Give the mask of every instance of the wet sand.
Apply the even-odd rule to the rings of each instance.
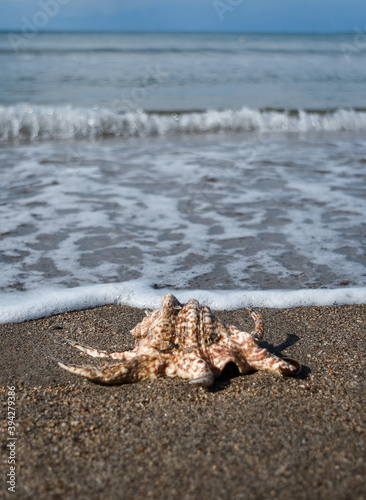
[[[285,310],[260,309],[266,324],[265,346],[278,354],[298,359],[304,367],[296,378],[282,378],[262,371],[241,377],[226,373],[211,389],[195,388],[181,380],[164,379],[120,386],[100,386],[59,369],[55,359],[78,363],[98,364],[98,360],[84,357],[63,342],[67,337],[107,350],[123,350],[134,347],[129,331],[145,314],[141,310],[113,305],[16,324],[0,325],[2,419],[6,418],[7,385],[15,386],[16,432],[16,494],[7,493],[4,479],[1,484],[0,498],[32,499],[199,499],[345,499],[360,500],[366,498],[365,419],[366,397],[365,384],[366,306],[310,307]],[[246,310],[218,313],[220,318],[245,330],[252,329],[251,321]],[[9,472],[6,424],[1,427],[2,478]]]

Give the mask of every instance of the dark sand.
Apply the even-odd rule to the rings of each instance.
[[[81,356],[63,341],[67,337],[103,349],[124,350],[133,346],[133,340],[128,332],[144,315],[143,311],[127,307],[108,306],[17,324],[0,325],[2,419],[6,418],[7,384],[16,386],[16,461],[16,495],[7,494],[4,478],[9,469],[6,424],[1,426],[2,464],[1,496],[6,498],[71,499],[261,499],[343,499],[358,500],[366,498],[365,433],[365,347],[366,305],[334,307],[312,307],[287,310],[260,309],[265,321],[267,346],[273,351],[299,360],[303,366],[301,374],[294,378],[283,378],[262,372],[231,378],[227,376],[218,380],[210,390],[192,387],[182,380],[163,379],[122,386],[100,386],[67,373],[58,367],[54,359],[95,364],[99,361]],[[218,313],[222,319],[243,329],[252,329],[247,311]]]

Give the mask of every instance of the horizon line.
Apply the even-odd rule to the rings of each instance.
[[[259,35],[353,35],[355,31],[258,31],[244,30],[236,31],[238,30],[226,31],[212,31],[208,30],[204,31],[192,30],[118,30],[90,29],[71,29],[73,30],[63,29],[43,30],[39,29],[36,34],[45,33],[43,34],[62,33],[72,33],[76,34],[83,33],[108,34],[106,33],[125,34],[237,34],[241,35],[246,34],[250,35],[254,34]],[[23,30],[15,29],[0,29],[0,34],[17,33],[23,33]]]

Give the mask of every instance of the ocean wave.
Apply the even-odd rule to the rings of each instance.
[[[156,55],[177,54],[204,54],[208,53],[219,54],[237,54],[238,50],[220,47],[214,48],[206,46],[198,47],[171,47],[167,46],[163,47],[144,47],[140,48],[126,47],[119,48],[117,47],[101,47],[97,46],[85,47],[67,47],[63,48],[53,47],[29,47],[28,45],[17,48],[17,53],[25,56],[25,54],[38,56],[47,54],[48,55],[62,56],[72,54],[121,54],[126,55],[130,54],[135,55],[158,54]],[[0,55],[13,55],[15,50],[11,47],[9,48],[0,48]],[[267,52],[267,50],[256,49],[255,52]],[[285,52],[291,53],[293,51],[290,50]]]
[[[0,142],[8,142],[23,140],[27,141],[108,137],[108,136],[123,137],[180,134],[198,134],[232,132],[273,132],[277,133],[298,132],[304,133],[315,131],[330,132],[353,131],[366,131],[366,110],[343,109],[326,111],[278,110],[257,110],[244,107],[237,110],[230,109],[219,111],[215,110],[195,111],[149,112],[133,112],[119,113],[106,108],[77,108],[70,105],[60,106],[34,105],[21,103],[13,106],[0,106]]]
[[[17,54],[35,56],[52,55],[57,56],[100,54],[143,55],[173,55],[204,54],[233,55],[241,55],[241,50],[236,47],[231,48],[219,46],[214,47],[207,45],[184,47],[166,45],[163,47],[158,46],[154,47],[140,47],[142,48],[127,46],[123,47],[107,46],[99,46],[93,45],[88,47],[78,46],[62,47],[50,46],[46,47],[40,46],[30,46],[26,44],[17,48]],[[321,49],[318,47],[312,49],[307,47],[290,47],[290,48],[246,46],[246,54],[252,54],[301,55],[313,56],[318,55],[328,56],[339,55],[339,48],[331,48]],[[14,55],[14,48],[10,46],[7,48],[0,47],[0,55],[5,56]],[[355,50],[355,56],[359,53]]]

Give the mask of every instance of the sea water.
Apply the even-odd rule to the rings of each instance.
[[[195,297],[214,307],[231,309],[248,305],[280,307],[300,305],[366,302],[366,96],[366,55],[353,35],[318,36],[221,34],[40,34],[13,49],[8,33],[2,33],[0,39],[0,321],[18,321],[73,309],[117,302],[143,307],[155,307],[164,293],[172,290],[182,301]]]

